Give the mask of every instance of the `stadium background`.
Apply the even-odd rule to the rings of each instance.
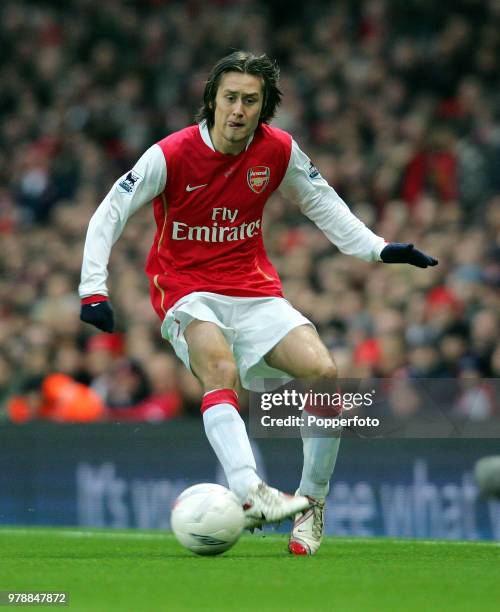
[[[200,103],[206,74],[214,61],[235,47],[267,52],[281,63],[284,103],[274,124],[290,131],[355,213],[385,239],[412,242],[439,259],[440,266],[423,271],[405,266],[372,265],[342,256],[306,218],[276,194],[266,212],[266,246],[282,278],[286,297],[315,323],[345,377],[498,378],[500,370],[499,309],[500,259],[500,121],[499,108],[500,2],[472,0],[446,2],[369,0],[362,2],[200,2],[72,0],[68,2],[3,2],[0,7],[0,411],[0,475],[7,493],[0,508],[0,522],[145,526],[131,510],[126,525],[107,510],[101,519],[79,513],[84,469],[112,477],[100,480],[101,491],[113,509],[133,502],[113,497],[125,482],[163,482],[159,498],[166,509],[181,483],[218,477],[215,461],[203,439],[198,420],[200,387],[161,340],[142,268],[153,237],[153,217],[146,207],[131,220],[112,254],[109,286],[118,324],[116,335],[98,334],[80,322],[77,289],[86,226],[93,211],[113,183],[157,139],[190,123]],[[452,452],[421,441],[409,446],[412,455],[396,467],[404,445],[374,449],[353,441],[344,448],[334,489],[338,509],[368,520],[366,483],[371,483],[382,517],[371,532],[392,534],[384,521],[383,486],[406,487],[408,500],[427,495],[424,530],[416,519],[391,535],[500,538],[500,509],[466,493],[474,459],[495,446],[468,440]],[[105,407],[85,414],[53,411],[46,398],[64,383],[41,386],[56,372],[96,391]],[[272,464],[296,466],[291,470],[267,469],[274,483],[291,488],[298,477],[300,445],[278,441],[262,451]],[[496,397],[462,404],[457,408],[476,421],[497,415]],[[445,504],[460,529],[432,528],[432,516]],[[414,476],[423,463],[429,467],[425,483],[439,493],[422,493]],[[113,422],[78,426],[39,422],[77,419]],[[472,496],[481,527],[470,530]],[[361,534],[350,520],[346,533]],[[161,517],[148,526],[166,527]]]

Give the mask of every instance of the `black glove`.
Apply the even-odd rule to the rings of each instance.
[[[381,252],[380,257],[384,263],[407,263],[422,268],[426,268],[429,266],[435,266],[439,263],[434,257],[429,256],[415,248],[413,244],[403,243],[388,243]]]
[[[95,297],[101,301],[89,302],[81,305],[80,319],[85,322],[90,324],[105,332],[112,333],[114,329],[114,321],[113,310],[109,301],[108,300],[102,301],[102,296],[97,296]]]

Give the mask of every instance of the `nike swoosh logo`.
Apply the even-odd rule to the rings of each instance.
[[[194,186],[192,186],[188,184],[186,187],[186,191],[189,192],[199,189],[208,185],[209,184],[205,184]]]
[[[91,307],[95,307],[99,306],[100,303],[95,303],[91,304]]]

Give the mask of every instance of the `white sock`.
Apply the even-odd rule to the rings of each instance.
[[[304,461],[302,475],[299,489],[300,495],[308,495],[319,500],[324,500],[329,493],[330,480],[333,473],[340,444],[340,438],[332,437],[323,437],[319,438],[303,437],[303,447]]]
[[[203,414],[203,418],[206,435],[222,466],[230,489],[244,502],[250,488],[261,481],[256,472],[256,462],[250,444],[244,422],[236,409],[230,404],[221,403],[208,408]]]

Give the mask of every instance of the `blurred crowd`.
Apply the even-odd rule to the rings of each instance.
[[[410,242],[439,259],[439,267],[426,269],[366,263],[342,255],[293,205],[274,194],[265,213],[265,243],[283,281],[285,297],[314,322],[338,364],[341,377],[456,378],[492,378],[500,376],[499,306],[500,264],[500,0],[417,1],[300,2],[124,0],[70,0],[63,2],[6,0],[0,4],[0,388],[0,414],[21,423],[34,417],[58,420],[126,419],[155,421],[199,413],[200,386],[161,338],[143,267],[154,233],[153,216],[146,206],[130,221],[111,256],[109,286],[119,328],[112,336],[80,323],[77,289],[86,227],[93,212],[112,185],[154,141],[193,122],[209,69],[217,59],[236,47],[270,54],[281,66],[284,101],[274,125],[290,131],[324,176],[365,223],[388,241]],[[58,397],[88,392],[89,413],[58,412]],[[477,418],[498,411],[494,398]]]

